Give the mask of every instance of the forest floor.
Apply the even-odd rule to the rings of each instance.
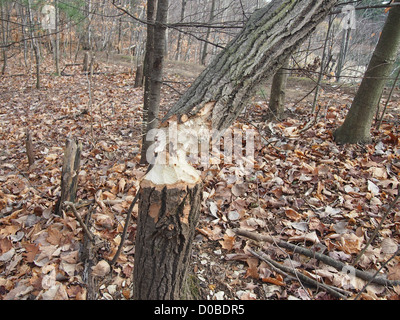
[[[310,285],[291,273],[295,269],[313,280],[330,285],[352,300],[361,292],[360,299],[400,299],[400,286],[384,286],[373,283],[363,289],[366,281],[354,276],[350,267],[375,230],[379,227],[379,233],[354,267],[366,271],[375,272],[382,267],[378,275],[391,280],[400,280],[400,258],[396,257],[387,262],[398,249],[400,238],[400,222],[399,203],[394,203],[399,185],[400,165],[400,138],[398,118],[400,95],[398,89],[394,94],[380,130],[372,129],[373,143],[366,145],[339,146],[332,139],[332,132],[343,121],[357,86],[325,84],[318,101],[317,114],[310,115],[314,82],[303,77],[289,79],[285,120],[278,122],[263,122],[262,118],[267,107],[268,85],[255,97],[233,126],[240,130],[256,129],[254,170],[247,173],[240,164],[214,165],[202,173],[204,186],[201,218],[197,230],[189,276],[196,299],[292,299],[317,300],[338,298],[319,286]],[[101,61],[89,85],[89,77],[81,71],[81,66],[68,67],[63,76],[54,76],[49,72],[42,75],[40,91],[34,88],[36,78],[24,74],[23,67],[10,65],[8,72],[0,81],[0,299],[88,299],[87,268],[81,258],[84,233],[71,211],[57,217],[53,212],[60,190],[61,169],[66,138],[77,138],[83,145],[78,191],[78,200],[93,200],[92,205],[79,208],[79,214],[84,218],[91,212],[92,232],[109,243],[101,253],[104,260],[112,259],[117,249],[127,210],[136,193],[145,169],[139,165],[142,110],[142,88],[133,88],[134,76],[127,64],[113,59],[114,63]],[[132,295],[132,279],[136,223],[134,217],[123,252],[109,274],[97,265],[92,269],[98,290],[91,297],[97,299],[129,299]],[[202,67],[168,62],[162,94],[162,108],[164,113],[193,80]],[[349,266],[340,270],[317,259],[294,253],[277,245],[278,240],[301,246],[326,255]],[[26,154],[25,139],[27,129],[32,133],[36,162],[29,168]],[[255,234],[274,236],[274,243],[256,241],[237,234],[237,229]],[[264,253],[267,258],[293,270],[285,273],[255,256],[251,250]],[[383,215],[392,203],[394,207],[384,220]],[[137,217],[137,205],[132,216]]]

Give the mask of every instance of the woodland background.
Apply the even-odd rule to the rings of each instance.
[[[302,245],[351,265],[376,229],[380,231],[356,264],[359,269],[374,272],[378,270],[390,280],[400,280],[400,262],[397,256],[400,224],[397,201],[400,168],[398,120],[400,92],[396,79],[400,66],[398,58],[382,96],[372,132],[373,141],[368,144],[338,145],[333,140],[332,133],[344,119],[376,45],[388,12],[379,1],[355,1],[352,5],[365,8],[356,11],[356,28],[348,32],[343,27],[344,14],[339,9],[328,17],[290,59],[288,67],[289,76],[285,91],[285,112],[279,119],[268,117],[271,80],[261,87],[234,125],[234,130],[257,129],[255,171],[250,174],[234,164],[213,166],[202,173],[204,184],[202,214],[195,238],[190,277],[200,299],[336,299],[332,293],[281,273],[247,251],[252,247],[261,247],[268,257],[313,279],[333,286],[349,297],[361,299],[399,299],[400,287],[371,284],[364,289],[365,281],[316,260],[297,254],[289,255],[274,243],[254,241],[234,233],[235,228],[275,236],[282,240]],[[1,0],[0,159],[0,299],[130,299],[132,295],[132,277],[135,242],[136,220],[131,221],[125,246],[112,272],[105,272],[99,264],[92,267],[94,283],[88,283],[82,228],[70,211],[55,216],[54,208],[59,197],[64,148],[67,138],[77,138],[83,145],[77,195],[79,200],[92,202],[78,210],[83,219],[91,214],[93,232],[109,243],[102,253],[105,260],[113,257],[121,240],[126,212],[136,193],[146,168],[140,164],[143,113],[143,88],[137,82],[145,54],[146,26],[146,1],[55,0],[51,3],[57,9],[55,29],[44,29],[42,23],[44,1],[29,0],[13,1]],[[235,35],[254,10],[265,5],[265,1],[183,0],[171,2],[169,7],[165,62],[161,95],[161,115],[169,109],[207,64]],[[30,135],[34,160],[29,164],[26,144]],[[327,35],[329,20],[333,23]],[[137,216],[137,205],[132,214]]]

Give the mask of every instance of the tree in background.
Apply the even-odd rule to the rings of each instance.
[[[348,143],[369,143],[371,140],[370,132],[373,119],[385,84],[392,71],[400,45],[400,7],[396,6],[391,8],[379,40],[359,88],[344,122],[334,133],[335,142],[343,144]],[[396,0],[395,3],[400,3],[400,0]]]
[[[284,113],[284,109],[286,86],[288,77],[290,71],[288,70],[289,64],[289,58],[284,63],[282,67],[277,71],[273,77],[271,87],[270,96],[267,113],[267,117],[270,118],[279,120],[282,119]]]

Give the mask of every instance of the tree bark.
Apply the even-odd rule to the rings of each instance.
[[[343,32],[342,40],[338,61],[335,77],[336,77],[336,82],[339,82],[344,64],[345,64],[345,61],[348,49],[349,40],[350,40],[351,29],[349,28],[346,30],[341,31]]]
[[[173,185],[157,185],[148,180],[141,183],[138,224],[136,235],[134,273],[134,298],[141,300],[175,300],[183,298],[190,298],[186,289],[186,277],[191,255],[192,243],[200,212],[202,185],[200,181],[192,185],[180,183]]]
[[[146,16],[148,23],[146,30],[146,43],[143,70],[144,91],[143,108],[142,131],[143,139],[142,137],[142,152],[141,163],[144,164],[146,163],[145,158],[143,155],[144,148],[147,146],[143,146],[145,143],[145,136],[147,132],[147,113],[149,108],[150,102],[150,94],[151,90],[150,86],[151,68],[153,58],[154,50],[154,26],[156,7],[156,0],[148,0],[147,3]]]
[[[40,78],[40,61],[41,59],[40,54],[39,43],[34,33],[34,26],[33,28],[34,21],[32,11],[32,7],[31,0],[28,0],[27,5],[28,10],[30,35],[32,39],[31,40],[35,58],[36,66],[36,89],[40,89],[41,85]]]
[[[374,115],[386,81],[392,71],[400,46],[400,6],[391,8],[380,37],[362,81],[343,124],[334,132],[334,137],[336,142],[342,144],[351,143],[368,143],[372,140],[370,132]],[[400,0],[396,0],[395,3],[400,3]]]
[[[60,75],[59,61],[60,59],[60,32],[59,23],[60,25],[59,16],[59,4],[58,0],[55,0],[55,45],[54,52],[55,64],[56,74],[59,75]]]
[[[143,77],[144,79],[143,70],[143,65],[141,64],[140,63],[137,67],[136,71],[135,80],[134,88],[142,87],[143,85]]]
[[[181,58],[181,48],[182,34],[180,31],[178,34],[177,45],[177,47],[175,56],[175,60],[180,60]],[[187,0],[182,0],[181,3],[181,9],[180,22],[183,22],[185,17],[185,12]]]

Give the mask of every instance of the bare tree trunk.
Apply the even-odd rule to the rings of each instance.
[[[82,72],[88,72],[89,70],[89,52],[85,52],[84,54],[82,66]]]
[[[147,129],[148,119],[148,111],[150,104],[150,100],[151,84],[150,80],[151,76],[151,68],[153,59],[154,49],[154,26],[156,10],[156,0],[147,0],[147,20],[149,24],[147,26],[147,33],[145,53],[143,69],[144,93],[143,113],[142,126],[142,139],[141,162],[142,164],[146,164],[146,151],[148,147],[146,140]]]
[[[208,28],[207,31],[205,40],[206,40],[203,45],[200,63],[203,65],[205,65],[205,61],[207,56],[208,40],[210,35],[210,28]],[[212,0],[209,21],[208,21],[209,23],[213,22],[215,13],[215,6],[216,0]]]
[[[144,79],[143,70],[143,66],[142,64],[138,64],[136,70],[135,81],[134,88],[141,87],[143,86],[143,77]]]
[[[319,96],[320,88],[325,69],[327,53],[328,42],[331,29],[333,23],[333,19],[330,15],[329,20],[328,27],[324,43],[322,56],[321,63],[315,90],[313,102],[312,109],[311,113],[314,114]]]
[[[36,88],[40,90],[40,58],[41,60],[40,53],[39,44],[34,33],[34,22],[32,10],[31,5],[31,0],[28,0],[28,7],[27,5],[28,11],[29,21],[30,35],[32,39],[32,45],[34,52],[35,59],[36,65]]]
[[[370,132],[373,120],[385,83],[393,68],[400,46],[400,7],[397,6],[390,9],[379,40],[359,88],[344,122],[334,133],[334,138],[337,143],[369,143],[371,140]],[[400,0],[396,0],[395,3],[400,3]]]
[[[180,60],[181,58],[181,48],[182,34],[183,33],[179,32],[177,42],[177,47],[176,51],[175,60]],[[181,3],[181,9],[180,22],[183,22],[185,16],[185,12],[187,0],[182,0]]]
[[[1,16],[2,38],[2,43],[3,65],[1,69],[1,74],[5,74],[7,66],[7,59],[8,61],[7,52],[8,46],[7,46],[10,33],[10,26],[9,19],[10,21],[10,16],[9,12],[10,10],[7,5],[7,2],[2,2],[1,4],[0,2],[1,10]]]
[[[281,120],[284,113],[284,107],[286,87],[287,80],[289,73],[288,67],[289,65],[289,58],[284,63],[282,67],[277,71],[273,77],[269,102],[267,113],[267,118]]]
[[[148,148],[152,142],[146,140],[146,133],[158,126],[158,121],[160,102],[160,98],[165,50],[166,29],[165,24],[167,22],[168,8],[169,0],[158,0],[157,5],[156,18],[154,26],[155,27],[148,25],[150,28],[147,41],[152,42],[152,44],[146,50],[145,69],[145,79],[144,116],[144,125],[146,126],[146,130],[143,135],[141,155],[141,163],[144,164],[148,162],[146,155]],[[153,29],[153,35],[151,29]],[[149,1],[148,6],[151,1]]]
[[[59,31],[60,33],[59,26],[59,5],[58,0],[55,0],[55,45],[54,52],[55,62],[56,74],[59,75],[60,75],[59,61],[60,57],[60,36]]]
[[[172,299],[185,298],[185,284],[191,245],[199,214],[201,199],[201,176],[186,160],[185,147],[191,144],[196,145],[198,141],[191,141],[190,134],[218,129],[222,131],[231,125],[261,82],[275,73],[304,39],[313,31],[316,26],[328,13],[337,0],[306,0],[298,1],[272,1],[266,8],[256,11],[239,34],[211,63],[168,113],[164,119],[162,130],[168,131],[174,125],[176,129],[175,134],[169,134],[170,139],[163,150],[159,150],[154,165],[141,181],[141,196],[137,231],[134,276],[135,297],[139,299]]]
[[[348,45],[350,38],[351,29],[350,28],[348,29],[343,31],[342,41],[339,55],[338,60],[338,62],[335,76],[336,78],[336,82],[339,82],[347,53],[348,49]]]

